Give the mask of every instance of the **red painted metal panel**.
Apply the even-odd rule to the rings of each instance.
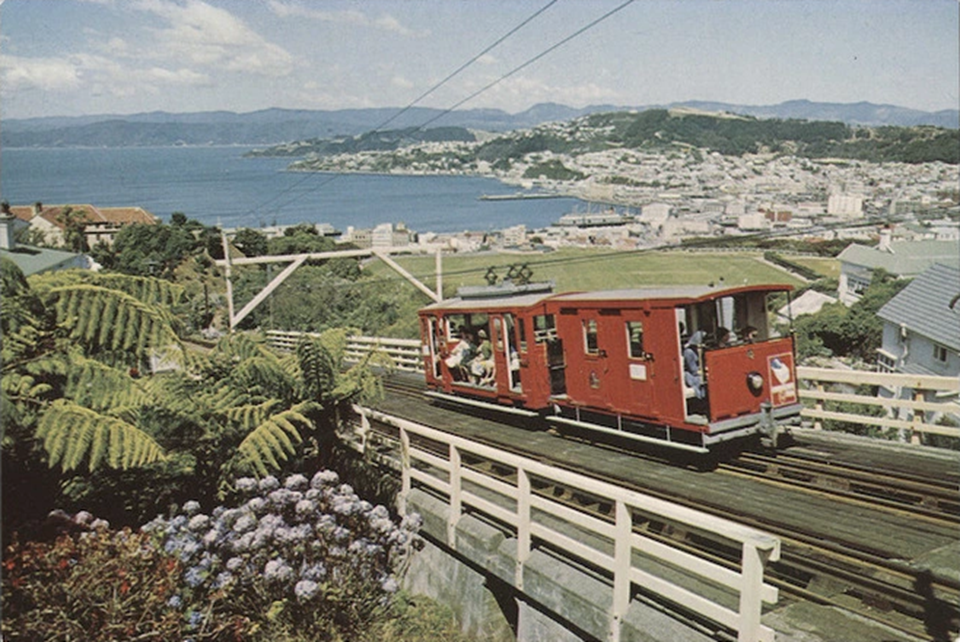
[[[763,342],[739,345],[727,348],[707,351],[704,356],[707,375],[707,386],[712,420],[720,420],[759,411],[761,402],[770,401],[776,407],[797,402],[795,367],[793,363],[793,346],[791,338],[781,338]],[[751,391],[747,378],[752,373],[763,376],[763,387],[757,391]]]

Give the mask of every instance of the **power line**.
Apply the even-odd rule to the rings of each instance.
[[[417,127],[418,131],[483,93],[529,66],[570,41],[586,32],[633,3],[636,0],[627,0],[586,25],[542,51],[478,90],[444,110],[439,114],[429,119]],[[477,55],[468,63],[449,76],[423,95],[427,95],[458,73],[491,49],[552,5],[557,0],[551,2],[522,23],[513,29],[496,43],[487,48],[483,53]],[[344,175],[341,172],[330,176],[327,180],[312,188],[309,192],[315,191]],[[298,186],[310,178],[305,178],[293,185],[280,192],[278,197]],[[278,209],[296,201],[300,197],[296,197],[279,204]],[[402,110],[405,111],[412,107],[413,103]]]
[[[551,0],[549,2],[481,51],[437,83],[424,92],[393,115],[382,122],[371,130],[371,132],[381,131],[385,126],[392,122],[411,109],[421,101],[458,75],[482,57],[525,26],[559,1]],[[312,173],[289,186],[255,208],[248,211],[246,215],[253,214],[256,210],[272,203],[285,194],[295,189],[313,177]],[[342,174],[335,174],[310,190],[315,191],[335,180]],[[298,199],[294,198],[281,204],[277,209],[282,208]],[[432,120],[417,127],[417,131],[422,130]],[[447,110],[440,115],[446,115],[451,110]]]
[[[568,42],[577,37],[631,4],[635,0],[626,0],[625,2],[559,41],[547,49],[536,55],[513,69],[445,110],[438,115],[430,119],[420,126],[422,128],[437,120],[481,94],[522,70]]]

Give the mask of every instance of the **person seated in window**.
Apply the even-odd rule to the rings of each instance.
[[[493,352],[492,346],[484,329],[480,329],[478,333],[480,343],[475,356],[472,361],[470,366],[471,374],[475,383],[482,385],[491,385],[492,381],[494,369]]]
[[[717,347],[722,348],[729,347],[732,343],[732,338],[733,336],[730,330],[722,326],[717,328]]]
[[[703,342],[704,335],[703,331],[698,330],[691,335],[683,350],[684,380],[686,386],[694,390],[697,399],[705,399],[706,392],[700,369],[700,348]]]
[[[747,325],[742,329],[741,334],[742,339],[746,343],[753,343],[757,340],[758,330],[755,326]]]
[[[474,358],[475,352],[471,333],[465,328],[460,328],[460,339],[445,360],[446,365],[450,370],[456,380],[466,380],[467,366]]]

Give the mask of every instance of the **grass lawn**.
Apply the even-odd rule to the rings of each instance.
[[[761,253],[707,253],[654,251],[629,253],[582,249],[564,249],[546,254],[512,254],[490,253],[459,255],[444,255],[442,265],[445,296],[453,296],[458,286],[485,284],[484,275],[491,266],[502,279],[511,264],[527,264],[533,273],[532,281],[554,280],[556,292],[627,288],[631,287],[719,282],[720,277],[726,285],[769,283],[785,283],[800,287],[803,283],[786,272],[761,261]],[[406,256],[394,258],[398,263],[430,287],[435,285],[435,258],[431,256]],[[366,267],[375,278],[400,278],[382,262],[376,261]]]
[[[839,278],[840,272],[840,262],[835,258],[784,255],[788,260],[811,269],[823,276],[829,278]]]

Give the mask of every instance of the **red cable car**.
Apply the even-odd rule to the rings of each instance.
[[[431,305],[419,311],[427,385],[432,396],[449,402],[498,408],[529,416],[542,416],[547,422],[705,453],[720,442],[758,435],[776,444],[779,426],[800,422],[793,338],[775,336],[769,322],[770,296],[792,290],[790,285],[760,285],[736,287],[684,286],[559,294],[550,294],[548,284],[506,285],[461,289],[456,298]]]

